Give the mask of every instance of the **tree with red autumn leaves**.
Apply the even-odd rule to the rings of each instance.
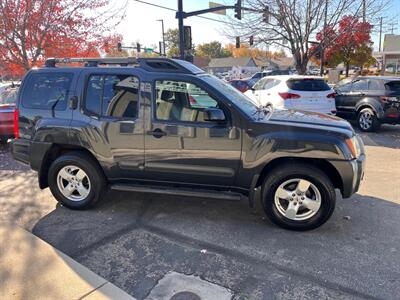
[[[323,31],[317,34],[316,38],[324,49],[324,60],[329,67],[334,67],[341,63],[345,64],[346,70],[346,77],[348,76],[350,65],[355,65],[362,67],[367,64],[370,64],[372,60],[372,48],[371,33],[372,25],[367,22],[360,21],[357,17],[351,16],[345,16],[340,21],[336,29],[332,27],[328,27]],[[313,45],[314,49],[319,46]]]
[[[56,56],[60,57],[99,56],[99,51],[109,51],[111,45],[115,46],[117,42],[121,40],[121,36],[113,36],[109,34],[113,21],[120,17],[117,12],[108,10],[110,0],[0,0],[0,69],[12,76],[19,76],[34,66],[41,65],[45,58]]]

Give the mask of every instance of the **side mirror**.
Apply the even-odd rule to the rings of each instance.
[[[216,122],[225,122],[225,115],[223,111],[221,109],[217,108],[208,108],[204,110],[204,119],[205,121]]]

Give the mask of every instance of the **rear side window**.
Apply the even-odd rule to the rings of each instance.
[[[11,89],[6,89],[6,90],[0,93],[0,105],[5,104],[15,104],[18,92],[18,89],[16,88],[9,88]]]
[[[368,90],[368,81],[366,80],[356,80],[358,81],[354,81],[352,87],[352,91],[363,91]]]
[[[67,100],[73,77],[73,73],[33,73],[28,78],[22,94],[22,106],[26,108],[49,110],[65,110],[67,106]]]
[[[89,77],[86,91],[85,104],[85,109],[91,113],[98,115],[112,117],[133,119],[138,117],[139,93],[139,80],[137,77],[126,75],[93,75]]]
[[[331,90],[329,86],[324,80],[320,79],[291,79],[287,81],[287,85],[289,89],[299,91],[326,91]]]
[[[383,88],[380,81],[378,80],[369,80],[368,90],[369,89],[371,91],[378,91],[383,89]]]
[[[385,85],[386,89],[392,91],[400,92],[400,81],[390,81],[392,82],[387,82]]]

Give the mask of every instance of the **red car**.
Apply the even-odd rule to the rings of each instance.
[[[4,89],[0,94],[0,143],[2,144],[6,143],[9,138],[14,138],[15,136],[16,123],[15,120],[18,114],[15,107],[16,100],[18,91],[18,86],[13,85]]]

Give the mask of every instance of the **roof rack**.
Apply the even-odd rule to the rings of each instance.
[[[96,67],[99,65],[119,65],[123,66],[132,65],[138,65],[138,60],[133,57],[111,57],[109,58],[52,58],[46,59],[45,63],[45,67],[56,67],[56,64],[85,63],[84,64],[89,67]]]
[[[96,67],[100,65],[116,65],[125,66],[132,65],[139,66],[145,70],[151,72],[157,72],[161,71],[164,72],[194,74],[199,74],[204,73],[204,71],[190,63],[182,60],[167,58],[145,58],[123,57],[112,57],[108,58],[50,58],[45,61],[45,67],[55,68],[57,64],[83,63],[87,67]]]

